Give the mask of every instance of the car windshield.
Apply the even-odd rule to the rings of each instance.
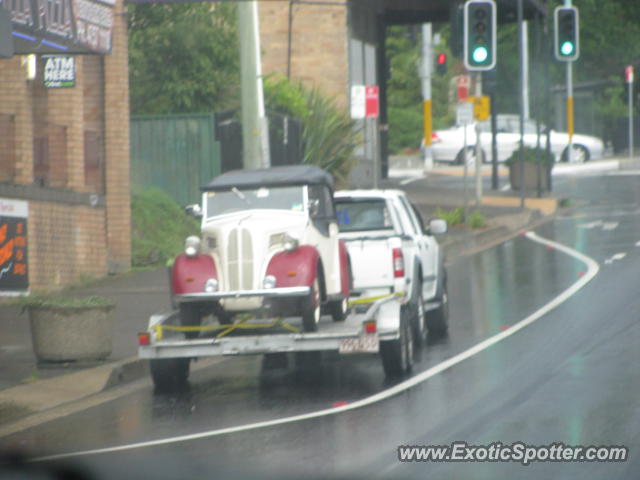
[[[365,200],[361,201],[345,200],[336,200],[337,215],[339,230],[342,232],[348,232],[370,230],[385,230],[392,229],[393,227],[388,209],[384,200]]]
[[[300,212],[304,211],[304,186],[292,186],[290,187],[281,187],[271,188],[263,187],[256,189],[241,189],[233,188],[229,191],[215,192],[211,192],[207,193],[207,217],[209,218],[220,215],[251,209],[270,209],[296,211]]]

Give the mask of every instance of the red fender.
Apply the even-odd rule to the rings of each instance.
[[[275,255],[271,260],[266,271],[266,275],[273,275],[276,279],[276,287],[311,286],[316,278],[319,255],[318,251],[313,247],[308,245],[304,245],[291,252],[281,252]]]
[[[343,240],[339,240],[339,254],[340,268],[341,288],[341,292],[344,297],[348,298],[350,294],[351,284],[350,272],[349,265],[349,257],[347,248],[346,244]]]
[[[173,294],[199,293],[204,292],[205,282],[211,278],[218,278],[216,266],[211,256],[202,254],[190,258],[183,253],[176,257],[172,268],[171,275],[172,288]]]

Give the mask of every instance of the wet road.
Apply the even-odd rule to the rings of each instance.
[[[530,326],[402,393],[362,408],[305,421],[85,457],[113,473],[117,468],[145,468],[169,474],[161,465],[170,464],[173,469],[246,470],[261,478],[266,472],[298,473],[362,478],[634,478],[640,465],[633,454],[640,445],[640,343],[638,279],[640,268],[640,192],[638,176],[564,177],[555,183],[556,194],[572,198],[578,207],[536,231],[592,257],[601,266],[600,273],[577,294]],[[193,376],[190,391],[180,395],[154,395],[147,381],[131,388],[127,395],[1,440],[41,455],[75,452],[214,430],[326,409],[338,404],[354,402],[395,386],[384,379],[380,362],[371,358],[338,358],[326,355],[322,362],[265,373],[259,357],[228,359]],[[450,332],[447,338],[433,339],[420,355],[414,376],[499,333],[536,311],[586,274],[584,262],[520,236],[488,251],[458,259],[449,269],[451,306]],[[398,463],[398,445],[448,445],[455,440],[475,445],[521,441],[535,446],[562,442],[568,445],[627,445],[633,453],[628,463],[540,463],[525,467],[517,463]]]

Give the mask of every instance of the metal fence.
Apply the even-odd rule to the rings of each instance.
[[[272,166],[292,165],[301,163],[303,155],[302,130],[302,121],[296,118],[275,112],[268,113],[270,156]],[[242,131],[241,122],[237,120],[235,111],[227,111],[216,114],[216,126],[217,140],[221,143],[222,172],[243,168],[242,139]]]
[[[175,199],[178,204],[183,205],[199,202],[201,193],[199,188],[221,172],[221,151],[220,144],[216,139],[215,118],[213,114],[186,114],[176,115],[148,116],[149,115],[131,116],[131,180],[133,185],[157,187]]]
[[[243,168],[241,123],[237,119],[235,110],[212,114],[150,115],[131,116],[131,179],[133,185],[158,187],[182,205],[198,202],[200,197],[200,187],[220,173]],[[269,139],[272,166],[300,164],[303,156],[302,123],[299,119],[276,113],[269,113]]]

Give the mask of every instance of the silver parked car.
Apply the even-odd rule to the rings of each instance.
[[[435,131],[432,136],[432,151],[434,160],[440,162],[449,162],[462,164],[464,153],[464,126],[459,126]],[[497,139],[498,161],[503,162],[519,147],[520,134],[519,115],[498,114],[496,119],[497,127]],[[602,158],[604,150],[604,144],[600,138],[581,134],[574,134],[572,140],[572,150],[571,161],[579,163]],[[567,132],[560,132],[550,129],[551,150],[555,157],[556,161],[567,161],[569,136]],[[491,125],[489,120],[480,122],[482,153],[482,161],[491,161]],[[524,146],[534,147],[537,145],[537,126],[535,120],[527,119],[524,123]],[[475,145],[476,139],[475,124],[469,124],[467,128],[467,159],[470,164],[475,161]],[[546,143],[546,127],[541,124],[540,144],[544,147]]]

